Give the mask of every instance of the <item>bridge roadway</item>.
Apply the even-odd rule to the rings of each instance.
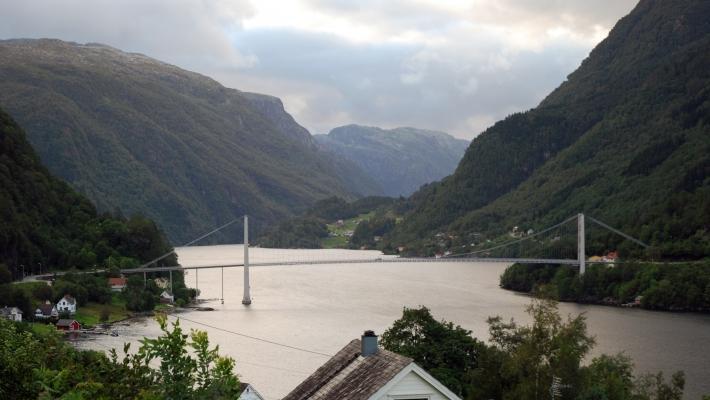
[[[396,263],[409,262],[413,263],[424,262],[464,262],[468,263],[477,262],[515,263],[540,264],[579,265],[578,259],[543,259],[521,258],[483,258],[461,257],[442,257],[438,258],[422,257],[413,258],[405,257],[386,257],[382,258],[369,259],[327,260],[293,261],[257,262],[249,263],[249,267],[285,266],[304,265],[345,264],[378,263]],[[160,272],[180,270],[190,270],[244,267],[243,263],[239,264],[225,264],[190,266],[151,267],[131,269],[122,269],[121,273],[128,274],[133,273],[156,272]],[[613,263],[608,261],[589,261],[588,259],[587,264],[608,264]]]

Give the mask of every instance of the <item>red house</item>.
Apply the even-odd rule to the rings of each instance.
[[[120,292],[121,291],[126,287],[127,283],[127,279],[123,277],[120,277],[116,278],[108,278],[108,283],[112,291]]]
[[[56,327],[58,330],[69,331],[77,331],[81,329],[81,325],[78,321],[69,319],[61,319],[57,322]]]

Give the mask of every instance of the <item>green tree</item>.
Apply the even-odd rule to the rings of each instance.
[[[12,274],[7,265],[0,263],[0,284],[12,283]]]
[[[573,392],[578,392],[581,385],[580,363],[594,344],[594,339],[587,334],[585,317],[581,315],[563,321],[558,312],[556,302],[549,299],[534,299],[527,309],[527,313],[533,318],[532,326],[520,326],[513,321],[506,323],[499,317],[493,317],[488,320],[492,344],[508,354],[502,365],[502,377],[510,384],[505,399],[527,399],[547,397],[554,378],[560,378],[563,385],[570,385],[571,390],[565,390],[563,398],[571,398]]]
[[[594,399],[615,400],[625,400],[631,398],[634,385],[633,382],[633,365],[629,357],[622,354],[614,356],[602,355],[592,360],[591,364],[586,369],[584,375],[584,383],[585,389],[578,395],[579,400],[590,400]]]
[[[685,383],[684,373],[680,371],[673,374],[669,383],[665,381],[662,371],[656,374],[647,374],[638,378],[634,389],[634,398],[641,400],[682,400]]]
[[[216,399],[231,399],[237,397],[240,387],[238,377],[233,373],[234,359],[218,356],[218,346],[210,350],[207,334],[201,331],[192,331],[190,335],[184,334],[177,320],[169,329],[166,317],[162,315],[157,318],[163,335],[155,339],[144,339],[140,350],[146,357],[148,361],[156,359],[160,361],[159,372],[159,383],[160,389],[165,398],[176,400],[209,398]]]
[[[110,309],[107,307],[102,307],[100,311],[99,321],[103,323],[105,323],[109,321],[110,317]]]
[[[450,322],[435,320],[431,314],[429,309],[425,307],[417,309],[404,309],[402,318],[394,322],[392,327],[386,330],[382,336],[382,344],[385,349],[413,358],[422,367],[428,371],[451,390],[461,395],[466,395],[470,376],[476,367],[480,355],[485,349],[485,345],[470,336],[471,332]]]

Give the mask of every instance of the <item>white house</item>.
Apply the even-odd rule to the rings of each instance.
[[[247,383],[241,382],[241,392],[239,398],[236,400],[265,400],[257,390],[251,385]]]
[[[174,296],[167,291],[165,290],[161,293],[160,297],[160,301],[161,303],[165,303],[172,304],[174,301]]]
[[[15,307],[2,307],[4,308],[0,308],[0,317],[13,321],[21,322],[22,320],[22,312],[19,308]]]
[[[58,312],[57,307],[53,305],[47,300],[44,304],[39,305],[35,312],[35,318],[41,319],[58,318]]]
[[[68,312],[72,315],[76,313],[76,299],[70,295],[65,295],[57,304],[56,308],[59,313]]]
[[[377,336],[371,331],[366,331],[360,340],[353,340],[286,396],[282,400],[341,400],[345,399],[390,400],[460,400],[460,398],[415,363],[410,358],[379,348],[377,342]]]

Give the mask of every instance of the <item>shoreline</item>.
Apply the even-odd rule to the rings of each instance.
[[[607,307],[621,309],[640,310],[652,312],[675,314],[692,314],[704,316],[710,315],[710,309],[691,310],[679,309],[670,309],[646,308],[639,305],[628,305],[616,302],[592,301],[584,301],[570,300],[556,299],[554,300],[560,303],[564,303],[582,305],[590,305]],[[502,290],[529,297],[534,297],[533,292],[528,292],[509,289],[499,285]]]

